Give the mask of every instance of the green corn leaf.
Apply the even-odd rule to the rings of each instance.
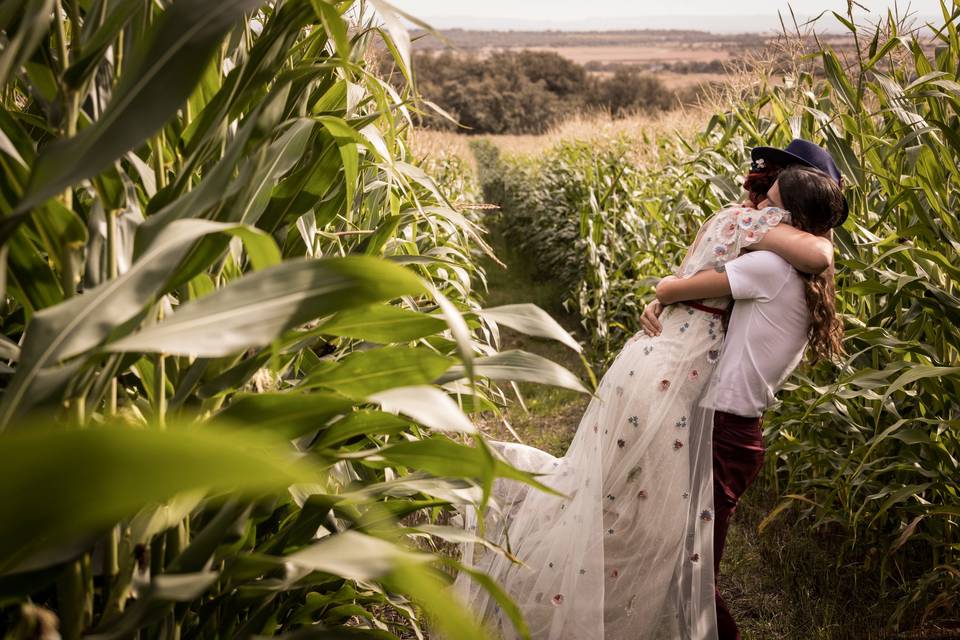
[[[16,72],[18,67],[28,60],[46,33],[53,14],[53,0],[13,0],[3,9],[10,12],[6,16],[13,16],[17,9],[22,7],[24,13],[19,26],[15,33],[7,35],[8,39],[0,56],[0,82],[6,87],[10,75]],[[4,24],[3,29],[6,31],[8,25]]]
[[[236,424],[259,430],[264,430],[277,433],[289,438],[297,437],[321,428],[326,421],[339,414],[349,411],[354,404],[350,399],[334,394],[317,393],[303,394],[274,392],[276,393],[263,393],[239,394],[232,399],[230,405],[218,415]]]
[[[512,304],[486,308],[478,311],[478,315],[526,334],[557,340],[568,346],[578,353],[582,352],[582,346],[547,313],[535,305],[529,304]]]
[[[476,433],[476,428],[447,394],[432,386],[424,385],[414,385],[412,386],[397,386],[369,395],[367,399],[371,402],[381,405],[384,411],[403,414],[434,430],[468,433]]]
[[[519,350],[511,350],[476,359],[474,365],[476,374],[496,380],[507,380],[539,382],[586,393],[590,393],[577,377],[568,370],[550,360],[538,355]],[[454,366],[438,380],[440,384],[465,377],[465,371],[462,367]]]
[[[100,531],[150,503],[167,500],[179,493],[201,489],[255,493],[280,490],[292,483],[313,481],[318,471],[307,462],[294,460],[280,439],[204,426],[192,429],[170,429],[166,431],[105,428],[78,430],[23,429],[0,436],[0,470],[5,521],[16,524],[0,532],[0,566],[7,566],[30,550],[62,543]],[[69,477],[62,473],[63,468],[74,471]]]
[[[444,329],[447,325],[443,318],[388,305],[376,305],[339,312],[323,323],[319,329],[321,333],[337,336],[344,336],[379,343],[405,342],[434,334]]]
[[[68,371],[57,373],[56,367],[60,361],[83,353],[97,346],[118,327],[122,326],[138,314],[162,292],[173,270],[196,240],[213,233],[234,233],[251,242],[252,253],[262,265],[278,261],[278,253],[273,241],[257,230],[244,227],[200,220],[181,220],[170,224],[146,253],[126,272],[116,278],[38,313],[31,324],[23,345],[20,365],[0,404],[0,428],[5,427],[11,418],[54,394],[60,384],[54,384],[41,395],[32,386],[42,379],[66,382]]]
[[[72,138],[55,142],[42,150],[33,168],[27,188],[12,215],[22,214],[64,189],[107,168],[111,163],[155,133],[185,101],[203,72],[209,58],[227,31],[244,12],[259,5],[259,0],[225,0],[212,7],[202,0],[177,0],[155,22],[150,33],[131,54],[107,108],[100,118]]]
[[[295,565],[356,580],[368,580],[384,576],[394,570],[402,562],[422,563],[429,560],[430,556],[406,550],[396,544],[375,537],[352,531],[345,532],[329,536],[305,549],[286,556],[285,560]]]
[[[285,331],[310,320],[345,309],[424,292],[423,283],[409,271],[385,261],[365,257],[356,256],[340,259],[312,260],[292,260],[244,277],[203,298],[186,303],[163,321],[109,344],[106,349],[116,352],[157,352],[195,356],[218,357],[269,344]]]
[[[302,384],[311,386],[316,385],[332,389],[349,397],[360,398],[401,385],[405,386],[431,383],[454,363],[453,359],[424,348],[409,348],[396,346],[351,353],[340,360],[334,368],[327,368],[306,377]]]
[[[412,426],[410,422],[392,414],[370,410],[360,410],[349,413],[342,418],[324,427],[318,440],[313,444],[313,448],[318,450],[340,444],[345,441],[360,436],[391,435],[408,429]]]

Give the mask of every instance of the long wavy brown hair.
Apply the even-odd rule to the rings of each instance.
[[[835,225],[847,211],[848,204],[838,183],[818,169],[796,164],[780,170],[776,177],[783,207],[791,213],[793,227],[821,236]],[[822,359],[834,360],[845,354],[842,342],[844,332],[842,323],[836,311],[836,296],[834,280],[834,270],[832,266],[826,272],[816,275],[800,273],[804,281],[805,297],[811,320],[808,332],[809,360],[814,363]]]

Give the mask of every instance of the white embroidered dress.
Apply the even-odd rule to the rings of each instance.
[[[486,538],[510,550],[523,564],[516,564],[501,554],[464,545],[464,561],[484,571],[501,584],[519,606],[535,640],[715,639],[717,634],[713,587],[712,465],[711,450],[712,412],[698,405],[722,349],[722,326],[718,316],[683,305],[671,305],[661,314],[662,334],[653,338],[641,332],[630,338],[602,379],[564,456],[557,458],[536,448],[516,443],[490,441],[494,449],[519,468],[544,474],[540,480],[568,497],[563,499],[512,481],[497,480],[493,492],[494,506],[485,514]],[[721,210],[704,224],[676,275],[683,278],[706,268],[720,268],[789,214],[778,208],[755,210],[735,206]],[[454,586],[460,596],[505,638],[519,638],[508,618],[482,588],[461,573]],[[475,509],[463,512],[464,527],[477,532]],[[703,301],[714,307],[725,307],[728,298]]]

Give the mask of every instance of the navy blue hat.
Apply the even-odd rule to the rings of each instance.
[[[791,141],[785,149],[781,149],[770,147],[754,147],[751,152],[752,170],[761,169],[767,160],[782,167],[796,163],[800,163],[820,170],[836,181],[842,189],[843,181],[840,172],[832,156],[828,151],[812,142],[798,138]],[[841,226],[846,219],[847,215],[845,213],[835,226]]]

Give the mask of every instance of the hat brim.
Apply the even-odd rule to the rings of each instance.
[[[754,147],[751,151],[751,160],[764,159],[769,160],[777,164],[784,166],[795,163],[799,163],[813,168],[817,167],[801,157],[782,149],[770,147],[764,147]]]

